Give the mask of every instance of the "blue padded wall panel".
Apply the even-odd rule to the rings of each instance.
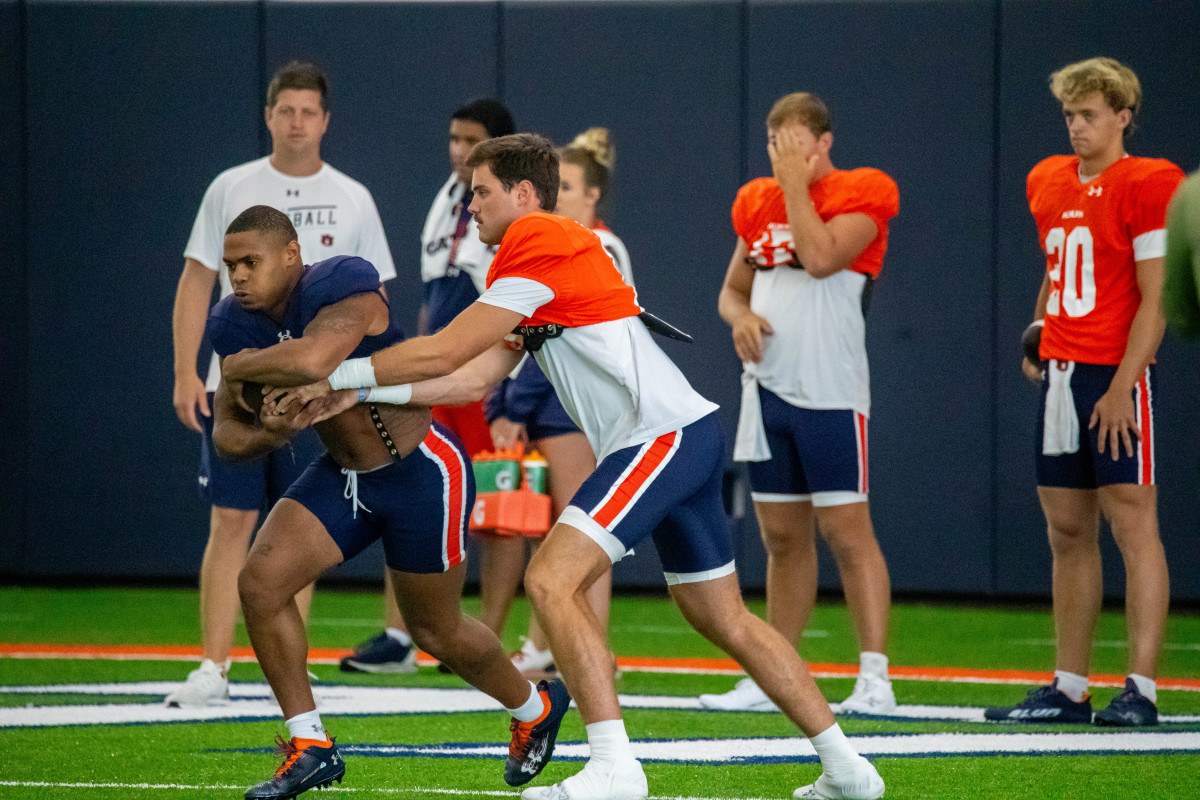
[[[740,7],[733,4],[561,4],[506,3],[503,24],[505,97],[522,129],[539,132],[563,144],[591,125],[609,127],[618,152],[609,208],[604,219],[628,247],[641,304],[696,336],[694,345],[665,342],[664,347],[699,392],[719,403],[730,435],[736,412],[737,384],[729,378],[736,365],[725,327],[716,316],[716,300],[732,243],[726,207],[739,183],[740,116]],[[617,567],[617,580],[662,585],[655,559],[640,559]]]
[[[171,404],[172,371],[171,310],[185,243],[203,191],[220,170],[256,157],[262,88],[257,66],[258,9],[249,3],[32,3],[27,8],[29,230],[30,390],[38,405],[29,427],[28,530],[32,531],[25,567],[40,574],[191,574],[197,571],[207,532],[207,509],[196,496],[197,436],[178,423]]]
[[[774,101],[790,91],[813,91],[825,100],[834,114],[833,162],[838,168],[877,167],[896,179],[900,190],[900,212],[889,228],[889,248],[867,317],[868,352],[871,365],[870,485],[873,522],[896,589],[977,592],[991,587],[991,500],[992,138],[993,12],[986,3],[751,3],[749,8],[746,129],[749,178],[772,174],[766,149],[765,118]],[[824,566],[821,584],[836,583],[836,571]],[[736,386],[736,367],[723,369],[725,383]],[[732,194],[721,204],[727,212]]]
[[[296,58],[312,60],[326,71],[331,86],[331,122],[321,150],[324,159],[368,187],[376,201],[397,269],[397,278],[387,285],[394,314],[409,335],[414,335],[421,296],[420,269],[420,233],[431,202],[450,173],[447,146],[450,114],[473,98],[497,95],[498,5],[484,3],[329,4],[268,2],[265,17],[265,68],[268,75],[284,62]],[[378,577],[382,563],[382,548],[376,548],[336,570],[337,575]]]
[[[27,531],[23,524],[25,496],[24,468],[26,456],[25,437],[27,384],[26,355],[26,300],[24,248],[23,77],[22,7],[12,0],[0,1],[0,119],[7,121],[0,129],[0,221],[0,284],[5,288],[0,294],[0,374],[6,375],[5,390],[0,395],[0,572],[17,571],[22,559]]]
[[[1200,5],[1108,1],[1102,2],[1002,3],[998,164],[997,343],[998,404],[997,490],[1000,508],[996,590],[1003,593],[1049,593],[1050,555],[1035,486],[1034,462],[1037,391],[1020,373],[1019,336],[1031,319],[1046,264],[1025,196],[1025,179],[1031,167],[1049,155],[1070,152],[1059,104],[1048,90],[1048,75],[1071,62],[1099,55],[1114,57],[1137,71],[1145,95],[1139,130],[1126,146],[1130,154],[1168,158],[1191,172],[1200,160],[1200,145],[1194,133],[1200,113],[1200,63],[1195,58],[1194,32],[1200,27]],[[1200,526],[1200,509],[1195,501],[1200,480],[1200,427],[1195,422],[1200,405],[1193,387],[1200,368],[1200,352],[1194,344],[1183,344],[1168,336],[1159,352],[1159,385],[1155,418],[1158,440],[1159,516],[1175,597],[1200,597],[1200,566],[1194,557]],[[1119,553],[1107,533],[1102,535],[1106,595],[1123,595],[1124,575]]]

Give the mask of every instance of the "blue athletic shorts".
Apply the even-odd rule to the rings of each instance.
[[[748,463],[753,500],[757,502],[811,502],[816,506],[832,506],[866,501],[868,492],[868,417],[849,409],[818,410],[796,407],[760,385],[759,392],[763,421],[771,454],[771,460]]]
[[[310,429],[297,432],[288,443],[263,457],[248,461],[229,461],[217,455],[212,441],[213,417],[199,415],[202,428],[202,444],[198,481],[201,498],[212,506],[251,511],[272,507],[288,488],[325,449],[314,431]],[[208,393],[209,408],[213,405],[213,393]]]
[[[1149,366],[1133,389],[1133,399],[1137,422],[1142,434],[1141,441],[1134,441],[1134,456],[1128,456],[1123,445],[1118,447],[1119,458],[1114,462],[1108,446],[1102,455],[1098,450],[1098,430],[1088,428],[1095,404],[1108,389],[1118,367],[1114,365],[1095,365],[1076,362],[1070,380],[1070,386],[1079,427],[1079,449],[1076,453],[1053,456],[1042,455],[1048,380],[1043,380],[1036,430],[1037,481],[1039,486],[1080,489],[1091,489],[1114,484],[1152,485],[1156,483],[1154,450],[1153,405],[1155,366]],[[1053,361],[1048,362],[1047,369],[1056,369],[1061,362],[1065,372],[1070,362]]]
[[[724,435],[714,412],[683,428],[661,436],[645,444],[616,451],[604,459],[577,492],[558,521],[581,530],[603,548],[615,564],[640,541],[652,534],[669,585],[714,579],[734,572],[734,551],[721,497],[724,457]]]
[[[551,393],[526,421],[526,432],[530,441],[534,441],[572,433],[582,433],[571,419],[556,394]]]
[[[449,430],[435,423],[421,444],[407,456],[374,470],[361,472],[340,468],[328,454],[313,463],[283,496],[299,502],[319,519],[347,561],[382,537],[387,566],[408,573],[441,573],[464,561],[467,518],[474,504],[475,490],[473,475],[465,449]]]

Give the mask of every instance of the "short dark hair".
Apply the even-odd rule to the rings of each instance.
[[[462,120],[475,122],[483,126],[487,131],[489,138],[511,135],[515,132],[515,126],[510,112],[499,102],[493,99],[484,98],[475,100],[456,110],[451,116],[451,120]]]
[[[327,80],[321,69],[312,62],[293,60],[280,67],[273,76],[267,89],[267,107],[272,108],[276,105],[280,91],[286,90],[312,90],[320,93],[320,103],[323,111],[329,111],[329,97]]]
[[[775,102],[767,117],[767,128],[776,129],[789,122],[797,122],[808,128],[818,138],[825,133],[832,131],[833,125],[832,115],[824,101],[817,95],[807,92],[796,92],[784,96]]]
[[[298,240],[298,235],[291,221],[287,215],[272,207],[264,205],[255,205],[243,211],[230,223],[225,232],[226,235],[254,231],[258,231],[272,236],[285,244]]]
[[[552,143],[544,137],[530,133],[520,133],[486,140],[475,145],[467,159],[466,167],[473,168],[486,164],[507,191],[521,181],[529,180],[537,193],[542,210],[551,211],[555,208],[559,186],[559,157]]]

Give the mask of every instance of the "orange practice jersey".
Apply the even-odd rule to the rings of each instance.
[[[888,221],[899,212],[899,195],[897,185],[888,175],[876,169],[861,168],[852,170],[836,170],[810,185],[809,192],[819,217],[825,222],[841,214],[861,213],[870,217],[877,225],[878,235],[851,264],[848,269],[875,277],[880,272],[887,245]],[[773,177],[763,177],[750,182],[739,190],[732,209],[733,224],[736,232],[747,244],[749,255],[760,268],[799,265],[787,217],[783,191]]]
[[[1163,159],[1124,157],[1088,183],[1080,183],[1078,156],[1053,156],[1037,164],[1027,178],[1027,195],[1046,256],[1050,287],[1040,348],[1041,358],[1097,364],[1118,365],[1125,354],[1131,324],[1141,302],[1135,262],[1165,255],[1165,211],[1183,175],[1182,169]]]
[[[636,316],[641,312],[634,289],[625,283],[610,256],[594,233],[573,220],[548,213],[536,212],[520,218],[509,227],[494,258],[487,277],[487,287],[499,279],[509,277],[526,278],[545,285],[555,292],[555,298],[538,309],[533,317],[525,319],[522,324],[535,325],[553,323],[573,328]]]

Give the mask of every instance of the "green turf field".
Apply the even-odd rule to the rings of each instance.
[[[244,720],[0,727],[0,753],[4,753],[0,798],[95,798],[240,797],[242,788],[267,778],[278,761],[268,750],[283,722],[266,716]],[[1156,729],[1186,752],[1119,754],[1122,739],[1102,738],[1088,755],[1040,755],[1017,748],[1014,755],[870,756],[888,784],[887,798],[1200,798],[1200,723],[1199,719],[1167,723]],[[347,752],[347,779],[330,797],[516,797],[501,779],[502,763],[496,756],[431,757],[419,748],[439,744],[500,746],[507,742],[507,717],[497,710],[447,712],[324,714],[326,724]],[[797,757],[762,758],[775,744],[786,749],[798,732],[780,715],[648,707],[627,710],[627,727],[634,740],[688,740],[682,747],[659,741],[668,756],[645,764],[653,797],[783,798],[818,775],[818,765]],[[198,643],[197,593],[183,590],[89,590],[0,588],[0,644],[191,645]],[[1052,665],[1053,626],[1047,609],[896,605],[890,645],[893,665],[974,669],[1048,670]],[[0,713],[42,715],[147,709],[162,698],[144,686],[94,688],[88,684],[163,682],[182,679],[193,665],[184,661],[0,658]],[[722,654],[690,630],[666,599],[639,597],[614,601],[610,642],[619,657],[718,657]],[[918,736],[952,733],[996,735],[1102,733],[1086,726],[993,725],[968,721],[840,718],[846,734],[873,742],[925,742]],[[380,610],[375,594],[318,591],[309,631],[313,648],[346,648],[376,632]],[[1017,702],[1028,686],[897,680],[894,687],[900,704],[958,707]],[[806,632],[800,651],[812,663],[853,663],[857,651],[843,605],[823,601]],[[621,693],[654,701],[730,689],[737,676],[625,672],[618,683]],[[376,677],[340,673],[335,665],[315,664],[320,692],[357,692],[359,687],[464,688],[457,678],[424,667],[417,675]],[[1163,661],[1163,677],[1200,679],[1200,615],[1173,614]],[[1123,619],[1106,612],[1097,630],[1093,673],[1124,672]],[[1159,691],[1160,714],[1200,717],[1200,691]],[[577,713],[570,712],[560,737],[560,755],[579,752],[583,729]],[[263,679],[255,664],[234,664],[230,678],[251,693]],[[553,782],[579,769],[579,761],[555,760],[538,782]],[[853,681],[839,678],[818,681],[831,702],[848,695]],[[519,602],[505,636],[514,650],[528,610]],[[1092,704],[1102,708],[1118,690],[1097,687]],[[19,687],[58,686],[80,684],[67,690],[12,691]],[[441,693],[477,703],[478,695],[464,692]]]

